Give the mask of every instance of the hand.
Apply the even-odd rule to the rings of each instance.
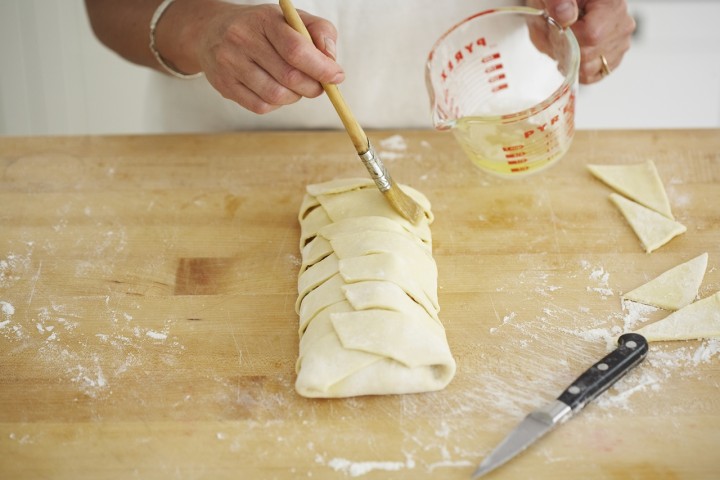
[[[581,61],[579,72],[579,82],[586,84],[594,83],[602,79],[606,74],[603,70],[601,55],[606,59],[610,72],[618,67],[624,55],[630,47],[631,37],[636,25],[634,19],[628,12],[626,0],[528,0],[528,4],[536,8],[547,10],[550,15],[563,26],[570,26],[580,45]],[[542,51],[549,52],[547,41],[540,31],[531,32],[532,39]]]
[[[220,2],[210,2],[198,17],[198,21],[191,35],[192,55],[185,55],[185,63],[174,62],[180,70],[190,72],[202,70],[210,84],[225,97],[258,114],[270,112],[282,106],[296,102],[303,97],[313,98],[321,94],[323,90],[320,83],[340,83],[344,78],[344,71],[334,60],[337,35],[335,28],[330,22],[302,11],[298,12],[312,35],[314,46],[286,23],[279,7],[274,5],[243,6]]]

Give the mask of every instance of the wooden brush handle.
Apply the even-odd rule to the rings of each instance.
[[[322,86],[334,107],[340,118],[355,147],[358,154],[365,154],[369,149],[369,142],[367,136],[355,118],[355,117],[342,96],[339,89],[336,85],[323,83]],[[292,0],[278,0],[287,23],[295,30],[304,36],[312,42],[310,34],[291,1]]]

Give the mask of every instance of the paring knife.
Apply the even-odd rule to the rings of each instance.
[[[648,343],[642,335],[631,333],[619,336],[617,348],[582,374],[554,401],[531,413],[501,442],[491,454],[485,458],[471,477],[478,478],[497,468],[514,457],[558,424],[568,419],[611,386],[646,357],[648,350]]]

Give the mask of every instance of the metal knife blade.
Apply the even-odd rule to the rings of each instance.
[[[558,424],[566,420],[610,387],[646,357],[648,350],[647,340],[639,334],[629,333],[621,336],[618,340],[618,347],[579,376],[557,399],[543,407],[530,413],[482,462],[473,474],[472,479],[478,478],[499,467],[520,453]]]

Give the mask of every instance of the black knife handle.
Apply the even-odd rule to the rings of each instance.
[[[647,340],[641,335],[634,333],[628,333],[619,337],[617,348],[591,367],[576,379],[557,399],[571,407],[573,411],[581,409],[584,405],[598,396],[611,386],[646,357],[648,350]]]

